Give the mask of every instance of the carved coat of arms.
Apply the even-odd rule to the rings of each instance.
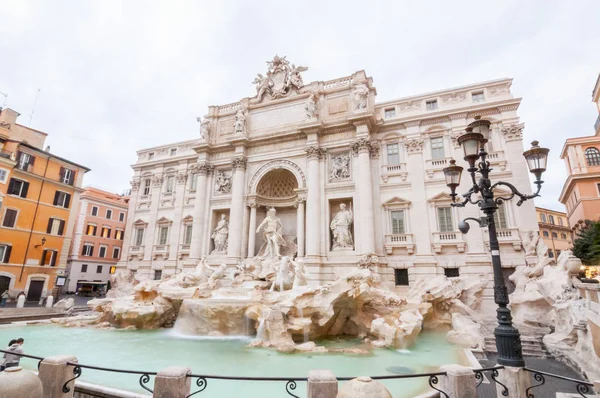
[[[280,98],[290,93],[292,88],[299,89],[303,87],[303,80],[300,73],[309,69],[303,66],[295,66],[295,64],[290,64],[285,57],[280,57],[276,54],[272,61],[267,61],[268,69],[265,77],[259,73],[253,82],[257,91],[257,101],[261,102],[265,95],[269,95],[273,99]]]

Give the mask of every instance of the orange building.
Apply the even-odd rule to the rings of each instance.
[[[36,301],[51,294],[58,275],[64,274],[76,214],[70,210],[78,205],[83,177],[89,169],[55,155],[43,149],[47,134],[16,123],[19,113],[7,108],[0,111],[0,293],[7,289],[13,297],[22,292],[26,293],[28,301]]]
[[[564,185],[559,199],[566,207],[570,225],[575,230],[586,220],[600,220],[600,75],[592,93],[593,100],[596,104],[599,114],[594,126],[595,130],[595,136],[580,137],[567,139],[560,156],[565,162],[569,176]]]
[[[92,187],[86,187],[81,195],[67,267],[67,281],[63,290],[70,292],[78,292],[93,295],[106,290],[110,274],[114,273],[115,267],[121,256],[128,210],[129,197],[112,193]]]
[[[551,258],[557,258],[563,251],[571,249],[573,244],[573,236],[566,213],[540,207],[536,207],[536,211],[538,220],[540,238],[544,241],[544,243],[548,248],[548,256]]]

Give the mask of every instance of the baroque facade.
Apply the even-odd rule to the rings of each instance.
[[[463,236],[456,227],[462,218],[479,216],[477,207],[453,208],[442,170],[452,158],[463,159],[456,139],[478,115],[493,122],[487,148],[494,169],[493,178],[510,182],[526,193],[531,193],[527,167],[523,156],[522,127],[517,112],[521,99],[510,94],[511,79],[502,79],[378,103],[373,80],[362,71],[337,79],[303,84],[301,73],[306,67],[298,67],[277,56],[270,64],[266,75],[256,77],[256,96],[225,105],[210,107],[200,122],[200,139],[140,150],[135,164],[123,257],[118,266],[136,271],[139,278],[156,278],[194,268],[203,256],[209,264],[227,264],[231,268],[242,259],[264,254],[267,232],[258,229],[270,209],[274,208],[281,227],[277,234],[281,255],[295,255],[305,263],[309,284],[325,284],[356,266],[366,253],[376,253],[378,260],[377,271],[390,288],[409,284],[421,275],[491,274],[487,231],[476,229]],[[528,231],[538,231],[535,209],[531,201],[518,208],[511,200],[502,206],[499,237],[506,272],[525,263],[521,237]],[[458,190],[467,191],[468,178]]]

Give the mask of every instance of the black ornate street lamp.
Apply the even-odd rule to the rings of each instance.
[[[468,125],[466,133],[457,138],[464,151],[464,159],[469,165],[468,171],[471,177],[472,185],[468,192],[462,195],[464,199],[461,203],[453,203],[452,206],[463,207],[468,203],[477,204],[485,215],[479,218],[471,217],[459,222],[459,230],[465,235],[470,229],[468,220],[477,222],[479,227],[488,227],[494,277],[494,301],[498,305],[497,312],[498,325],[494,331],[498,356],[498,364],[508,366],[521,367],[525,366],[519,332],[512,324],[512,316],[507,306],[509,302],[508,294],[503,276],[494,216],[497,209],[503,202],[517,196],[519,200],[517,206],[521,205],[524,201],[538,196],[542,185],[541,175],[546,170],[547,158],[549,149],[539,147],[537,141],[533,141],[531,149],[523,153],[530,171],[537,178],[534,182],[537,186],[536,192],[531,195],[526,195],[519,192],[516,187],[509,183],[500,181],[492,184],[489,177],[491,171],[490,164],[486,159],[488,155],[484,148],[489,132],[490,122],[476,117],[474,122]],[[447,185],[451,190],[452,201],[456,201],[456,189],[459,185],[463,168],[452,159],[449,166],[443,170]],[[494,189],[499,186],[508,187],[511,191],[510,195],[494,198]],[[481,175],[478,182],[475,174]]]

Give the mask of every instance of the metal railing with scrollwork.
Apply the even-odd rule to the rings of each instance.
[[[476,388],[479,388],[482,384],[484,380],[484,372],[491,372],[490,377],[492,381],[502,387],[502,391],[501,392],[502,396],[509,396],[509,392],[507,387],[497,379],[499,375],[498,370],[504,369],[504,366],[498,366],[494,367],[488,368],[473,369],[477,383],[476,384]]]
[[[575,388],[578,394],[583,398],[587,398],[587,394],[594,394],[594,387],[593,383],[581,380],[571,378],[554,374],[532,369],[525,367],[524,370],[532,373],[534,381],[538,383],[533,385],[532,385],[526,389],[525,393],[527,398],[535,398],[536,396],[532,390],[543,385],[546,383],[546,376],[570,382],[575,384]]]

